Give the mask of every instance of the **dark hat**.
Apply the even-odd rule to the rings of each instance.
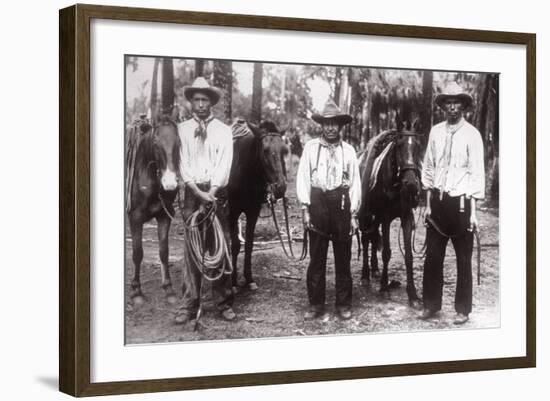
[[[215,105],[219,100],[221,96],[221,90],[214,86],[210,86],[204,77],[197,77],[191,86],[184,87],[184,95],[189,102],[195,93],[204,93],[210,98],[212,105]]]
[[[322,124],[330,120],[336,121],[338,124],[343,125],[350,123],[352,120],[352,116],[348,114],[342,112],[332,99],[329,99],[325,105],[323,110],[321,114],[314,113],[311,118],[317,123]]]
[[[461,101],[465,108],[469,107],[473,103],[473,98],[467,93],[466,93],[458,83],[454,81],[452,81],[443,89],[442,93],[437,95],[435,99],[435,102],[439,107],[444,108],[444,104],[446,100],[452,98],[457,99]]]

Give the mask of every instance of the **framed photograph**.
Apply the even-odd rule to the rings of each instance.
[[[535,45],[535,34],[86,5],[77,5],[60,10],[60,391],[75,396],[87,396],[533,367],[536,361]]]

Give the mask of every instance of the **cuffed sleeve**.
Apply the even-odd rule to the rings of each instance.
[[[310,148],[307,144],[300,159],[298,170],[296,178],[296,187],[297,195],[299,202],[303,205],[310,205],[310,194],[311,184],[310,169],[309,152]]]
[[[422,167],[422,176],[421,178],[424,189],[431,189],[434,187],[434,183],[435,167],[434,158],[433,129],[432,129],[429,136],[428,145],[426,150]]]
[[[360,207],[361,201],[361,180],[359,172],[358,160],[353,149],[351,149],[350,160],[350,169],[349,173],[350,177],[350,187],[349,191],[350,197],[350,211],[352,215],[356,215]]]
[[[473,129],[471,133],[471,139],[468,144],[469,163],[468,165],[469,175],[468,190],[466,194],[467,197],[473,197],[477,199],[484,199],[485,195],[485,180],[484,157],[484,150],[481,135],[477,129]]]
[[[190,164],[192,159],[191,156],[190,144],[188,139],[185,134],[184,124],[180,124],[178,127],[178,132],[180,139],[181,143],[180,152],[180,175],[182,179],[184,184],[193,181],[191,174],[191,166]]]
[[[212,177],[211,186],[224,187],[228,184],[232,161],[233,155],[233,145],[231,129],[227,126],[224,130],[221,143],[218,145],[216,159]]]

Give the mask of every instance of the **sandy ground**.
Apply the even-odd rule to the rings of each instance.
[[[234,310],[237,315],[236,321],[226,322],[207,306],[196,332],[189,326],[177,326],[172,322],[181,298],[183,242],[180,228],[172,225],[170,239],[170,261],[173,284],[179,298],[175,306],[166,303],[160,284],[161,279],[156,226],[152,221],[144,227],[144,256],[141,279],[146,302],[136,307],[129,297],[133,266],[131,258],[131,237],[128,232],[126,238],[126,299],[125,312],[126,344],[134,344],[202,340],[337,334],[368,333],[458,329],[480,329],[500,326],[499,286],[498,209],[485,208],[482,204],[478,216],[481,226],[481,286],[476,283],[476,251],[474,247],[473,270],[474,276],[473,311],[468,322],[459,328],[453,324],[456,269],[454,250],[449,242],[445,262],[443,308],[436,320],[424,321],[416,319],[419,311],[409,307],[405,288],[406,280],[404,262],[397,243],[399,220],[394,221],[391,231],[392,253],[389,269],[390,279],[401,282],[401,287],[391,290],[389,296],[382,296],[378,290],[379,284],[374,280],[369,287],[360,285],[361,261],[357,259],[357,244],[354,240],[352,264],[353,292],[352,319],[341,321],[334,313],[334,268],[332,252],[330,247],[327,271],[327,306],[330,318],[326,321],[304,321],[303,316],[307,306],[305,275],[309,258],[302,262],[289,261],[278,244],[270,243],[256,247],[252,257],[253,274],[259,286],[257,291],[242,289],[235,297]],[[256,240],[268,242],[276,237],[271,219],[265,218],[258,222]],[[292,208],[290,212],[291,226],[297,234],[302,228],[294,191],[294,184],[290,182],[288,194]],[[414,258],[415,283],[420,297],[422,292],[422,259]],[[424,227],[418,227],[416,242],[418,249],[424,242]],[[242,274],[242,252],[238,264],[239,273]],[[283,222],[280,204],[278,208],[279,221]],[[294,246],[299,252],[301,243]]]

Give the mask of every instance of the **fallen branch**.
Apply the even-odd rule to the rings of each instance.
[[[299,277],[287,275],[273,274],[273,277],[278,278],[288,279],[290,280],[301,281],[302,279],[303,278]]]

